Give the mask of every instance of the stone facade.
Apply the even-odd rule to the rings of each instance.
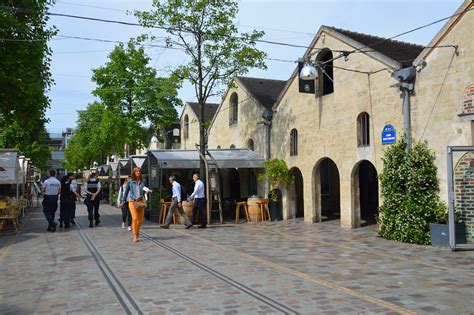
[[[321,194],[321,163],[328,157],[335,165],[332,173],[338,172],[339,185],[332,180],[333,185],[328,190],[340,200],[340,211],[341,225],[345,227],[355,227],[360,224],[355,202],[351,202],[358,193],[354,191],[354,183],[359,164],[363,161],[369,161],[379,173],[381,171],[383,147],[381,143],[381,132],[385,124],[392,124],[398,132],[402,130],[402,108],[398,90],[390,86],[397,82],[388,71],[381,71],[371,75],[344,70],[336,67],[372,72],[394,65],[395,61],[361,53],[350,55],[348,62],[341,58],[334,60],[333,78],[334,93],[318,97],[313,94],[299,93],[297,72],[295,72],[275,108],[275,115],[272,128],[272,142],[280,145],[272,145],[271,156],[284,159],[292,171],[301,172],[303,191],[284,192],[283,206],[285,218],[294,218],[297,214],[295,194],[303,194],[304,220],[309,223],[321,220],[322,206],[325,198]],[[323,49],[328,48],[334,51],[349,51],[355,49],[340,36],[322,27],[312,47]],[[369,146],[358,146],[358,128],[357,119],[360,113],[369,113]],[[298,132],[298,154],[290,157],[290,132],[294,127]]]
[[[429,147],[435,151],[439,177],[441,185],[440,193],[443,200],[447,200],[447,163],[446,146],[474,145],[474,115],[463,114],[463,96],[466,89],[474,84],[474,43],[473,39],[474,21],[474,13],[470,11],[449,21],[428,46],[448,46],[443,48],[431,49],[427,48],[414,62],[414,66],[420,66],[423,61],[427,64],[417,75],[415,86],[415,94],[412,98],[411,110],[412,116],[412,134],[414,139],[428,142]],[[473,7],[473,3],[467,0],[457,13],[461,13]],[[450,45],[457,46],[457,50],[450,46]]]
[[[264,156],[265,144],[265,125],[256,123],[262,120],[261,116],[265,109],[257,100],[248,93],[237,78],[230,86],[211,124],[208,142],[209,148],[231,148],[231,146],[238,148],[248,148],[249,139],[253,141],[254,147],[254,151],[260,156]],[[237,103],[237,116],[235,121],[231,123],[231,97],[236,97]]]
[[[466,113],[466,106],[474,97],[469,91],[474,86],[473,13],[465,11],[473,6],[471,1],[465,1],[458,11],[459,15],[452,18],[427,47],[457,45],[456,52],[453,47],[429,48],[393,41],[386,41],[386,45],[363,52],[351,53],[344,57],[343,53],[361,49],[382,39],[371,36],[322,26],[305,55],[319,61],[332,60],[332,67],[326,67],[326,73],[320,72],[319,86],[323,85],[318,94],[301,93],[297,68],[273,105],[273,119],[271,131],[271,157],[285,159],[296,181],[288,187],[281,187],[283,198],[283,218],[304,217],[304,221],[310,223],[322,220],[339,219],[342,227],[355,228],[373,220],[381,203],[377,177],[383,169],[382,157],[385,146],[382,142],[382,131],[386,125],[393,125],[398,138],[403,135],[403,104],[393,71],[414,65],[418,71],[415,82],[415,92],[410,96],[412,136],[414,140],[426,140],[430,148],[436,152],[442,199],[447,200],[446,145],[472,145],[474,140],[474,109]],[[261,114],[265,110],[237,78],[227,92],[210,127],[209,148],[247,147],[248,139],[253,139],[256,153],[264,155],[265,126],[257,123],[261,120]],[[238,116],[236,122],[231,121],[230,107],[233,96],[238,98]],[[329,82],[324,76],[332,76]],[[291,134],[296,145],[292,145]],[[333,89],[326,90],[329,84]]]

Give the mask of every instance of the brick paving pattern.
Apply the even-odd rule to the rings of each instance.
[[[363,314],[474,314],[474,251],[455,252],[445,249],[397,243],[377,237],[375,227],[347,230],[339,228],[336,221],[309,225],[297,219],[279,222],[214,225],[205,230],[194,228],[186,230],[179,224],[168,230],[160,229],[157,224],[145,222],[139,244],[133,244],[130,232],[120,228],[120,210],[103,204],[101,208],[101,226],[89,230],[85,206],[78,205],[77,221],[82,229],[59,230],[54,234],[45,232],[46,225],[41,208],[30,214],[21,233],[15,237],[0,236],[0,273],[2,277],[0,289],[0,314],[84,314],[125,314],[129,313],[158,314]]]

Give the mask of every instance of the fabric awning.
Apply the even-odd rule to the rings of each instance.
[[[117,171],[118,166],[118,162],[110,162],[110,166],[112,170],[113,171]]]
[[[20,165],[19,160],[19,151],[15,150],[0,150],[0,184],[16,184],[22,182],[22,178]]]
[[[253,151],[248,149],[215,149],[208,151],[216,161],[219,169],[232,168],[262,168],[261,165],[265,160]],[[200,161],[199,154],[196,150],[152,150],[148,151],[157,159],[159,165],[164,169],[198,169]]]
[[[147,156],[140,155],[134,156],[136,155],[130,157],[132,158],[133,163],[136,167],[143,168],[143,166],[146,160]]]

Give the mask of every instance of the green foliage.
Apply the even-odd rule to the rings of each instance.
[[[114,111],[142,122],[147,122],[151,123],[153,127],[168,127],[169,124],[177,120],[177,114],[175,106],[181,106],[181,101],[177,96],[177,90],[180,86],[178,81],[175,77],[167,78],[157,77],[156,70],[149,65],[150,58],[145,54],[143,47],[137,48],[133,42],[129,42],[127,46],[120,44],[116,46],[109,56],[109,60],[105,66],[93,70],[93,75],[92,80],[97,83],[98,87],[92,93],[99,97],[108,110]]]
[[[422,244],[430,244],[429,229],[429,223],[447,223],[447,215],[446,206],[439,200],[439,184],[437,176],[437,169],[434,163],[435,157],[434,153],[429,150],[426,143],[415,143],[409,152],[405,151],[406,142],[404,138],[388,148],[384,153],[384,169],[380,176],[383,200],[378,219],[380,235],[385,238],[404,242]]]
[[[196,99],[202,108],[209,97],[221,94],[223,88],[227,87],[234,76],[242,75],[248,72],[249,68],[255,67],[265,69],[264,59],[266,54],[256,48],[256,41],[263,36],[264,32],[253,31],[249,33],[239,33],[235,22],[238,11],[238,0],[198,0],[190,1],[170,0],[160,1],[154,0],[152,11],[136,11],[135,15],[143,26],[148,27],[157,26],[164,27],[169,35],[166,41],[167,46],[182,49],[190,60],[176,68],[174,73],[178,78],[189,81],[195,87]],[[203,151],[205,144],[205,122],[200,113],[200,144]],[[156,37],[144,35],[139,40],[156,39]]]
[[[259,175],[259,180],[263,181],[268,178],[270,189],[271,198],[273,201],[277,201],[277,197],[275,189],[285,187],[293,181],[293,176],[289,172],[289,170],[285,161],[280,159],[275,158],[267,160],[262,163],[262,167],[264,168],[265,172]]]
[[[17,1],[3,1],[3,5],[27,8],[29,11],[0,9],[0,38],[4,39],[0,43],[0,148],[17,148],[26,156],[31,158],[33,163],[42,170],[46,169],[50,156],[50,152],[46,144],[49,138],[45,128],[46,121],[45,114],[50,101],[46,94],[53,83],[50,71],[51,52],[46,42],[55,34],[55,29],[47,27],[48,18],[46,14],[48,8],[55,1],[45,0],[21,0]]]

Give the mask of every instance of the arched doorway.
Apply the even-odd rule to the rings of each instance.
[[[295,218],[304,217],[304,206],[303,183],[303,179],[301,171],[295,167],[290,169],[290,173],[294,178],[294,182],[290,186],[290,199],[292,211],[295,215]]]
[[[315,197],[319,200],[319,209],[321,214],[320,219],[322,221],[336,220],[340,219],[340,181],[338,168],[332,160],[328,158],[324,158],[317,167],[315,179],[317,181],[315,187],[319,187],[315,194],[320,194]]]
[[[379,206],[378,181],[377,170],[371,162],[364,160],[357,165],[353,173],[353,199],[355,211],[356,226],[365,226],[375,224]]]

